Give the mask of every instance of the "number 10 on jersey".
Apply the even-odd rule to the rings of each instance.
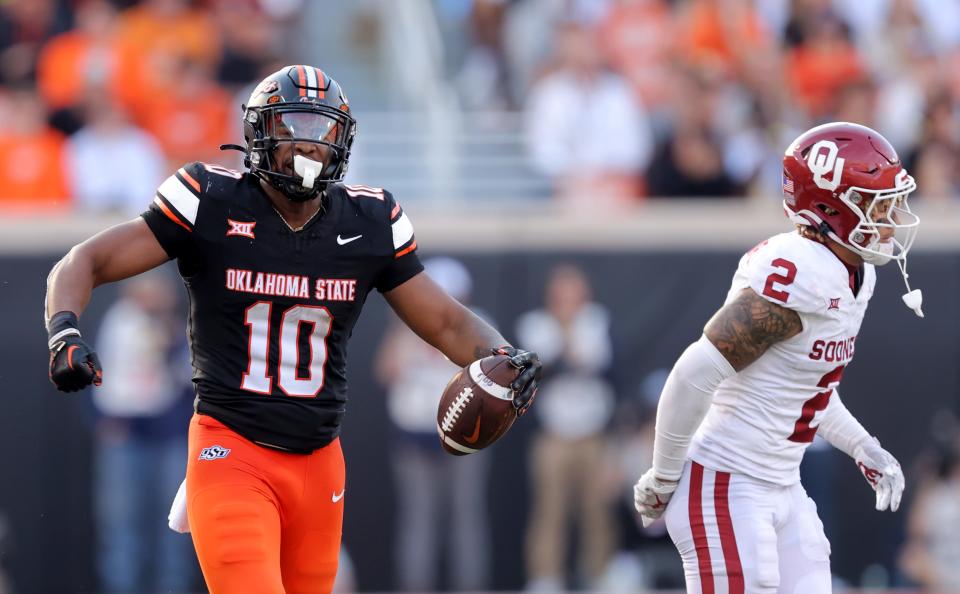
[[[324,371],[327,358],[326,340],[332,328],[332,316],[326,307],[318,306],[296,305],[283,312],[277,337],[271,334],[271,314],[273,303],[261,300],[246,309],[244,322],[249,331],[248,350],[249,363],[243,375],[240,387],[245,390],[261,394],[271,394],[273,390],[273,379],[268,368],[271,339],[279,342],[276,379],[279,389],[288,396],[309,398],[318,396],[324,384]],[[299,374],[304,353],[300,352],[301,334],[304,330],[308,332],[308,353],[305,361],[307,372],[305,376]]]

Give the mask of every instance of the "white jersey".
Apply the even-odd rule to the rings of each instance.
[[[798,335],[773,345],[756,361],[722,383],[715,393],[712,406],[692,441],[689,457],[709,469],[742,474],[780,485],[790,485],[799,482],[799,468],[804,451],[813,440],[820,418],[854,353],[856,338],[875,284],[875,271],[873,265],[865,264],[862,285],[856,298],[850,287],[848,269],[826,246],[793,232],[776,235],[742,256],[725,303],[729,303],[747,286],[767,300],[796,311],[801,318],[803,329]]]

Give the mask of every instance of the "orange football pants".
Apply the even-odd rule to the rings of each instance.
[[[187,476],[188,519],[194,544],[207,586],[211,594],[324,594],[332,591],[337,569],[341,538],[344,500],[345,468],[339,439],[308,455],[287,453],[253,444],[210,416],[194,415],[190,425]]]

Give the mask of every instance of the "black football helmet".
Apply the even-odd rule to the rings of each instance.
[[[320,69],[305,65],[287,66],[268,76],[254,89],[244,108],[245,163],[252,173],[262,179],[294,201],[307,201],[325,190],[328,185],[342,181],[347,169],[351,148],[356,132],[356,121],[350,114],[348,102],[339,84]],[[302,146],[306,143],[321,145],[324,157],[311,163],[320,163],[319,170],[305,176],[314,178],[311,185],[304,186],[304,175],[295,168],[295,158],[299,155],[316,159],[303,153]],[[293,149],[284,154],[282,163],[275,150],[284,143],[290,143]]]

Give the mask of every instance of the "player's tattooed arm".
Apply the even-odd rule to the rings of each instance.
[[[733,301],[723,306],[711,319],[705,327],[704,334],[723,355],[735,370],[740,371],[755,361],[774,344],[799,334],[802,330],[802,321],[796,312],[765,299],[749,288],[744,288]]]

